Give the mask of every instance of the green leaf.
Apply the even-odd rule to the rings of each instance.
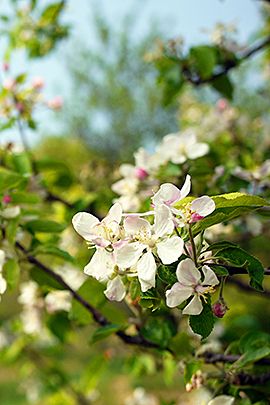
[[[189,318],[189,323],[194,333],[201,335],[203,339],[204,339],[209,336],[209,335],[212,331],[214,326],[214,318],[211,307],[211,302],[209,298],[208,303],[204,303],[203,309],[201,313],[198,315],[191,315]]]
[[[157,344],[162,348],[166,348],[169,344],[172,337],[176,335],[177,331],[177,327],[176,327],[174,319],[168,315],[165,317],[161,317],[157,316],[149,317],[146,321],[144,325],[141,329],[141,334],[148,340]]]
[[[65,341],[69,331],[70,331],[70,320],[68,319],[68,315],[65,311],[61,311],[54,314],[50,315],[47,321],[47,325],[51,331],[61,342]]]
[[[184,380],[185,384],[189,383],[192,377],[195,373],[201,369],[202,363],[201,361],[191,360],[193,361],[188,361],[185,365],[184,376]]]
[[[41,198],[36,194],[34,193],[19,191],[15,191],[17,192],[12,192],[11,196],[12,200],[12,203],[17,204],[37,204],[41,202]]]
[[[100,340],[104,339],[113,334],[117,332],[122,329],[123,329],[123,325],[111,324],[110,324],[103,327],[96,329],[92,336],[91,341],[91,343],[94,343]]]
[[[66,228],[66,224],[61,224],[57,222],[49,220],[34,220],[30,221],[25,224],[25,228],[32,233],[38,232],[45,233],[57,233],[61,232]]]
[[[17,260],[13,259],[8,259],[5,263],[3,267],[3,272],[9,288],[12,289],[16,287],[19,281],[20,275],[20,268],[18,263]]]
[[[214,269],[215,274],[218,276],[224,277],[229,275],[229,271],[224,267],[220,266],[214,266],[213,271]],[[211,267],[211,264],[208,265]]]
[[[39,245],[38,248],[35,249],[34,254],[37,255],[42,254],[55,256],[60,258],[64,260],[69,262],[74,263],[74,258],[67,252],[61,249],[54,245],[46,244],[41,244],[43,245]]]
[[[0,170],[0,191],[1,193],[13,188],[20,186],[21,184],[25,182],[25,178],[18,174],[12,171],[5,169],[1,167]]]
[[[245,267],[249,275],[250,279],[250,283],[251,287],[260,291],[264,291],[263,290],[262,284],[264,276],[264,268],[260,261],[256,258],[244,250],[238,247],[232,247],[223,249],[218,252],[218,256],[223,259],[229,264],[239,267]]]
[[[32,166],[29,156],[26,152],[22,152],[22,153],[12,155],[12,163],[16,172],[21,174],[27,176],[31,175],[32,171]]]
[[[139,281],[137,279],[133,279],[130,284],[129,289],[130,296],[132,300],[134,300],[140,296],[140,292],[141,292]]]
[[[49,275],[47,274],[37,267],[32,267],[30,271],[30,275],[31,279],[32,279],[42,287],[46,287],[50,289],[53,288],[51,289],[65,290],[65,286],[64,288],[62,285]]]
[[[256,349],[254,349],[243,354],[236,362],[232,364],[231,368],[235,369],[236,368],[242,368],[247,365],[255,362],[270,355],[270,346],[263,346]]]
[[[231,81],[227,75],[222,75],[213,80],[211,84],[212,84],[212,87],[216,90],[222,95],[228,99],[232,101],[234,89],[233,85]]]
[[[143,308],[151,308],[153,311],[157,309],[159,306],[161,300],[159,296],[157,295],[157,291],[153,288],[143,293],[141,293],[140,304]]]
[[[199,75],[202,79],[206,79],[210,77],[211,76],[216,63],[217,54],[216,53],[216,49],[212,47],[203,45],[199,45],[201,46],[192,47],[190,50],[190,60],[192,64],[196,69],[198,71]]]
[[[177,282],[176,271],[175,266],[168,266],[162,265],[158,267],[158,276],[161,280],[169,285],[172,285]]]

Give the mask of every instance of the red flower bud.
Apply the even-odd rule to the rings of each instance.
[[[138,167],[140,168],[136,168],[135,171],[135,176],[140,180],[144,180],[148,175],[147,171],[145,169]]]
[[[12,198],[8,195],[4,195],[6,196],[3,196],[2,202],[5,204],[9,204],[12,200]]]
[[[221,318],[224,316],[228,309],[227,305],[226,305],[225,301],[220,299],[220,300],[213,304],[212,308],[213,312],[216,317]]]

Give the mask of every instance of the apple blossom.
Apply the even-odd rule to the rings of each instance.
[[[208,405],[233,405],[235,401],[235,398],[231,396],[225,395],[221,395],[216,397],[209,402],[208,401]]]
[[[177,267],[176,274],[178,282],[173,285],[171,289],[166,291],[166,302],[168,307],[175,307],[181,304],[190,297],[194,296],[187,306],[183,309],[183,314],[194,315],[200,314],[203,308],[201,299],[206,300],[206,294],[214,292],[214,288],[219,282],[214,272],[207,266],[202,266],[202,272],[205,279],[201,280],[202,275],[191,259],[187,258],[179,263]]]

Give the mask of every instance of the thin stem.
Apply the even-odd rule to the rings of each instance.
[[[184,250],[186,254],[186,255],[190,257],[190,254],[185,244],[184,245]],[[182,239],[182,238],[177,228],[178,227],[175,227],[175,231],[178,237]]]
[[[196,267],[198,267],[197,255],[196,248],[192,232],[192,228],[190,224],[188,226],[189,235],[192,248],[193,255],[193,259]]]

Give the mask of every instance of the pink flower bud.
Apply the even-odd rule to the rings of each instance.
[[[32,84],[33,88],[39,90],[43,88],[44,86],[44,81],[42,77],[35,77],[34,79],[33,77]]]
[[[8,195],[4,195],[6,196],[3,196],[2,202],[5,204],[9,204],[12,200],[12,198]]]
[[[220,112],[221,110],[221,112],[225,110],[228,106],[228,101],[226,99],[222,98],[218,100],[216,104],[217,107]]]
[[[16,85],[16,81],[14,79],[10,78],[7,78],[3,80],[3,84],[2,85],[4,89],[8,90],[12,90],[14,89]]]
[[[63,100],[61,96],[57,96],[47,102],[48,107],[54,110],[58,110],[62,108],[63,104]]]
[[[139,167],[135,169],[135,175],[139,180],[143,180],[148,176],[148,172],[144,169]]]
[[[3,62],[2,67],[3,71],[7,72],[9,70],[10,66],[8,62]]]
[[[213,312],[216,317],[221,318],[224,316],[228,309],[227,304],[226,306],[225,301],[220,299],[220,300],[213,304],[212,308]]]
[[[195,212],[195,214],[194,212],[191,216],[190,223],[194,223],[199,221],[200,220],[204,218],[205,217],[201,216]]]
[[[24,111],[24,105],[21,103],[19,102],[15,104],[15,108],[17,109],[19,113],[23,113]]]

